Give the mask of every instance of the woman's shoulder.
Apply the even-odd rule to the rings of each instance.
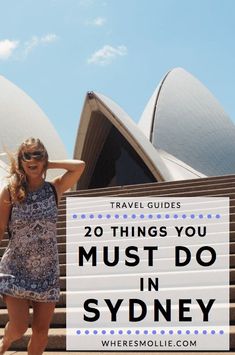
[[[45,186],[48,187],[54,191],[55,187],[55,183],[54,185],[53,181],[45,181]]]
[[[10,184],[6,183],[7,184],[3,184],[0,188],[0,194],[9,195],[10,197]]]
[[[57,205],[58,205],[58,192],[55,185],[53,181],[46,181],[47,186],[49,186],[53,192],[54,193]]]
[[[10,188],[9,184],[5,184],[1,186],[0,191],[0,200],[2,201],[6,201],[11,203],[11,199]]]

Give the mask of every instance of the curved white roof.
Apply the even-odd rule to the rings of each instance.
[[[138,126],[144,134],[150,141],[151,139],[152,126],[154,121],[153,119],[157,101],[158,97],[159,94],[164,81],[168,74],[168,72],[163,79],[162,79],[153,93],[146,106],[139,121]]]
[[[152,96],[140,120],[139,126],[144,133],[157,149],[161,149],[174,156],[189,165],[194,169],[209,176],[231,174],[235,172],[235,127],[230,119],[221,106],[206,87],[190,74],[181,68],[176,68],[168,73]]]
[[[160,149],[157,149],[158,153],[163,161],[166,167],[167,167],[171,174],[171,179],[175,181],[178,180],[183,180],[201,178],[205,177],[207,176],[203,174],[198,171],[197,171],[174,156]]]
[[[134,149],[155,177],[157,181],[167,181],[196,178],[204,176],[190,167],[162,151],[158,151],[146,137],[130,117],[113,101],[104,95],[92,92],[87,94],[80,120],[74,152],[74,158],[82,159],[86,161],[87,167],[82,177],[81,188],[86,188],[91,178],[102,147],[102,142],[104,142],[106,133],[111,125],[115,126],[122,135]],[[102,117],[98,114],[102,112]]]
[[[38,138],[40,138],[45,145],[51,159],[63,159],[67,157],[67,154],[63,143],[53,126],[45,114],[33,100],[20,89],[2,76],[0,76],[0,115],[1,119],[0,142],[0,152],[4,152],[4,146],[10,151],[15,152],[16,148],[27,138],[32,136]],[[48,171],[48,176],[50,177],[58,175],[59,171],[54,169]],[[7,158],[1,157],[7,164],[8,162]]]

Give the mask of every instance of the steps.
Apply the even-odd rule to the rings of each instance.
[[[230,329],[231,353],[235,353],[235,175],[228,175],[230,176],[215,177],[183,181],[123,186],[100,189],[86,190],[66,193],[62,199],[59,207],[58,232],[58,243],[60,267],[61,277],[60,276],[61,290],[60,302],[57,305],[50,329],[47,351],[51,354],[65,354],[66,338],[65,334],[66,322],[66,238],[65,234],[66,230],[65,219],[65,200],[66,196],[82,196],[86,197],[97,196],[124,196],[128,197],[141,196],[176,196],[180,197],[193,196],[230,196],[231,200],[231,222],[230,245],[230,310],[231,324]],[[31,333],[30,327],[24,337],[13,344],[11,350],[6,354],[12,354],[13,350],[17,350],[16,354],[25,354],[27,343]],[[4,302],[0,301],[0,337],[2,336],[5,324],[7,320],[7,313]],[[7,245],[7,234],[4,238],[0,247],[0,257]],[[199,352],[197,354],[213,354],[217,352]],[[74,293],[74,297],[79,296]],[[79,352],[73,352],[75,355]],[[164,354],[169,354],[165,351]],[[190,354],[185,352],[183,354]],[[216,291],[216,285],[214,285]]]

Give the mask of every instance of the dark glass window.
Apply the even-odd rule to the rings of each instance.
[[[89,188],[99,188],[103,187],[125,185],[155,182],[157,178],[155,178],[141,159],[131,146],[115,127],[112,127],[108,135],[98,160],[90,183]]]

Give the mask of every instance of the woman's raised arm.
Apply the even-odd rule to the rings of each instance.
[[[64,175],[59,176],[52,180],[52,182],[54,185],[57,191],[57,193],[59,197],[66,191],[74,185],[80,178],[84,170],[85,166],[85,162],[80,160],[60,160],[56,161],[52,160],[54,161],[48,161],[48,164],[47,169],[64,169],[68,171],[63,174]]]

